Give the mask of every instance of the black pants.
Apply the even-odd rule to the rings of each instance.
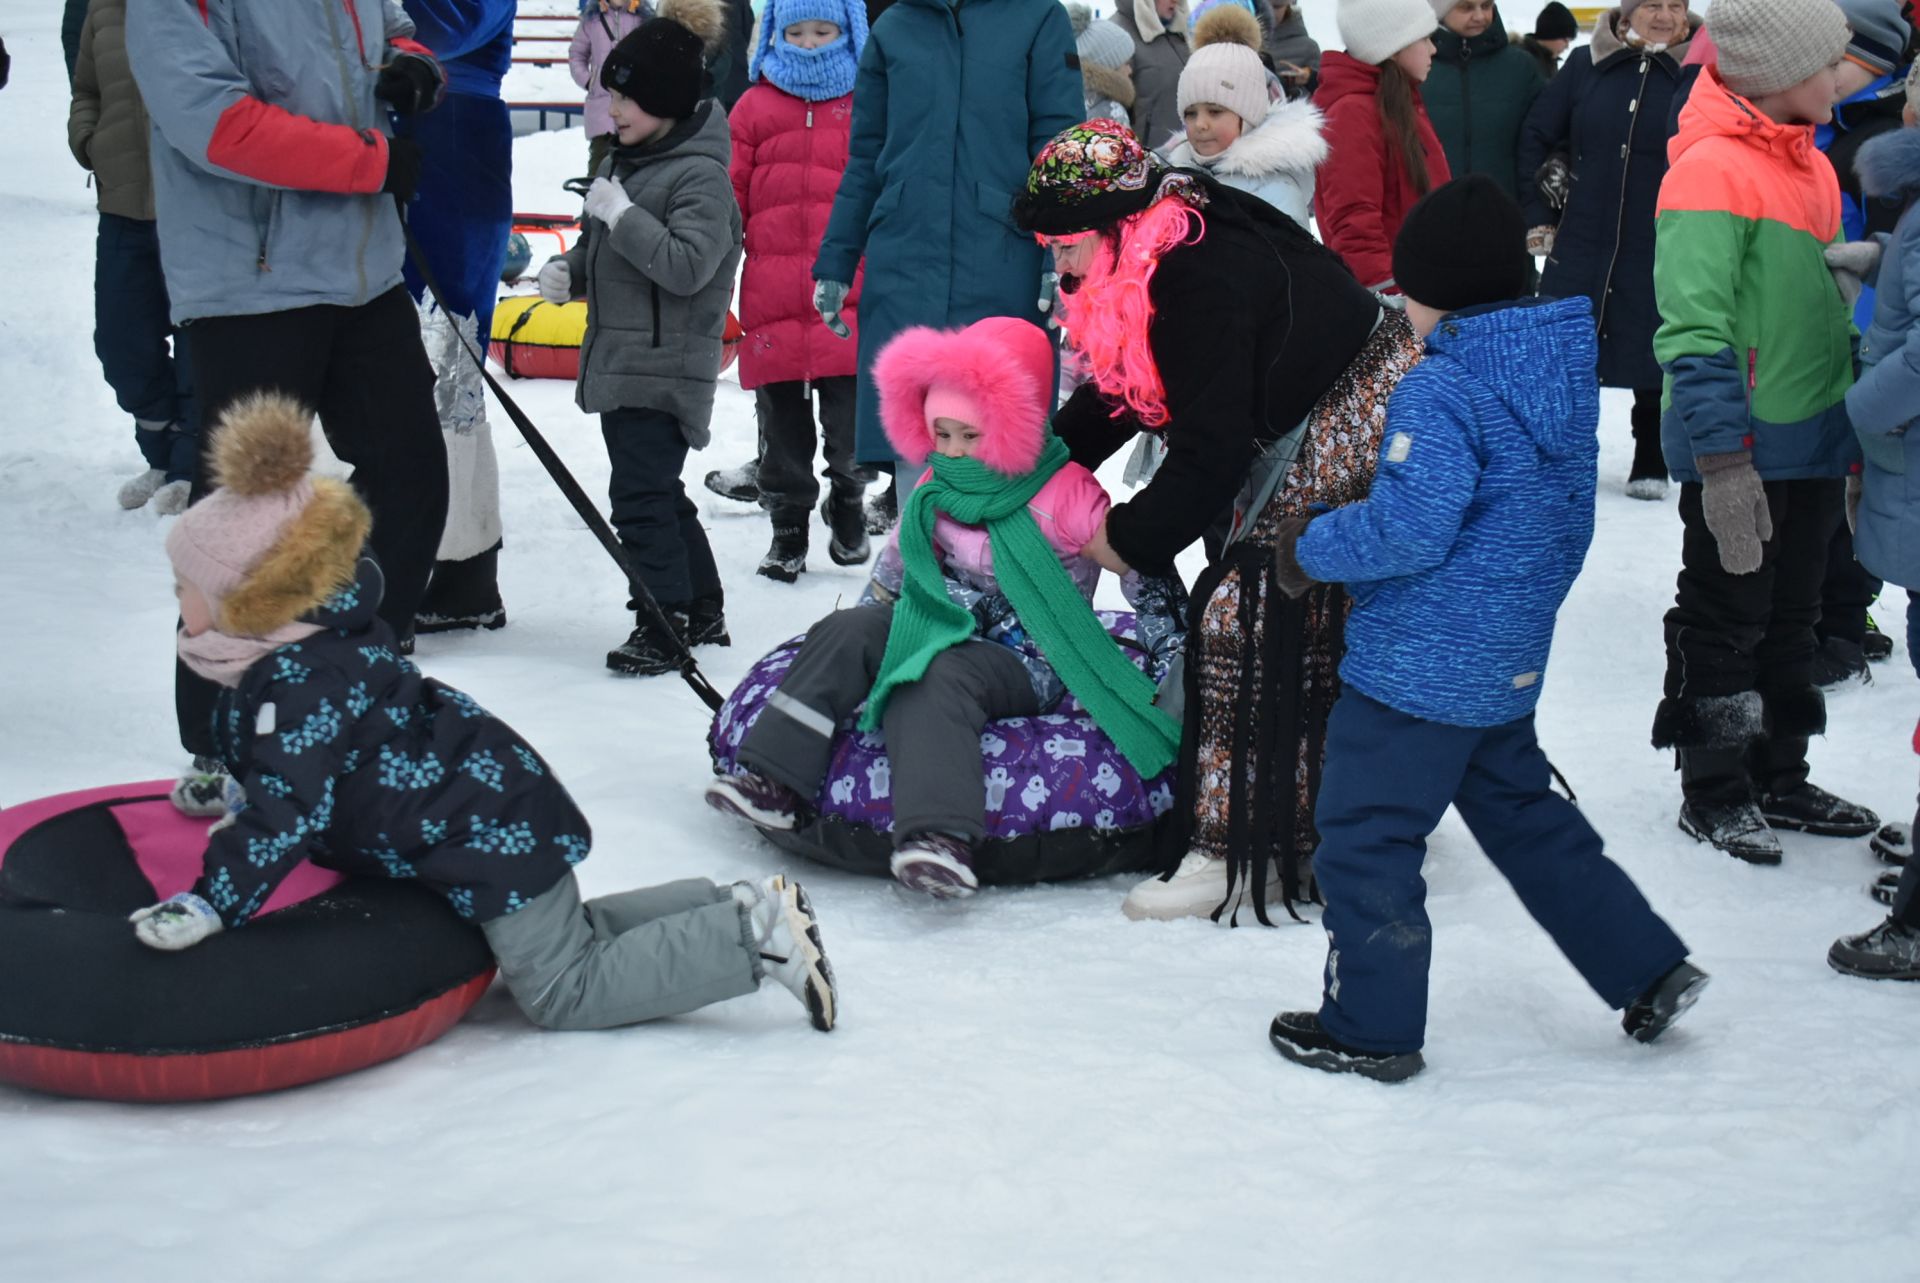
[[[1882,589],[1882,582],[1861,565],[1855,557],[1852,533],[1843,520],[1837,526],[1829,545],[1826,570],[1823,584],[1820,616],[1815,632],[1820,640],[1835,637],[1860,645],[1864,643],[1869,608]]]
[[[813,469],[816,439],[813,405],[802,382],[767,383],[754,391],[762,451],[758,477],[763,506],[776,526],[805,526],[821,490]],[[811,384],[819,399],[820,439],[824,442],[825,472],[834,494],[857,501],[866,486],[853,461],[856,380],[852,375],[817,380]]]
[[[160,262],[156,223],[101,212],[98,224],[95,277],[95,350],[118,405],[138,422],[159,426],[135,429],[135,439],[149,468],[163,470],[167,481],[193,480],[199,447],[190,368],[182,334],[176,331],[169,320],[170,301]]]
[[[209,461],[221,414],[239,397],[258,390],[278,390],[315,409],[331,450],[353,469],[351,482],[370,508],[374,524],[369,544],[383,571],[386,589],[379,613],[399,636],[409,630],[428,579],[445,522],[448,499],[447,457],[433,395],[434,375],[421,342],[418,314],[404,287],[398,286],[359,307],[319,305],[268,314],[196,319],[188,325],[189,351],[203,424],[200,469],[192,491],[196,502],[212,489]],[[182,744],[192,753],[212,755],[211,715],[218,688],[178,664],[176,671],[176,706]]]
[[[667,412],[651,409],[621,409],[602,413],[602,426],[611,466],[609,489],[612,524],[646,587],[662,607],[684,609],[696,599],[720,599],[723,588],[706,535],[680,478],[689,451],[678,421]]]
[[[1663,389],[1657,386],[1634,389],[1630,420],[1634,449],[1633,462],[1630,469],[1630,480],[1668,476],[1661,444],[1661,405]]]
[[[1810,689],[1820,597],[1834,526],[1843,522],[1844,482],[1822,479],[1766,482],[1765,487],[1774,534],[1762,547],[1762,565],[1752,574],[1733,575],[1722,569],[1717,541],[1703,519],[1701,484],[1689,482],[1681,486],[1679,508],[1683,524],[1682,568],[1678,576],[1675,605],[1665,615],[1667,663],[1664,694],[1673,699],[1701,699],[1758,691],[1764,699],[1789,696]],[[1689,797],[1744,796],[1752,783],[1767,792],[1791,788],[1806,778],[1805,738],[1774,736],[1748,748],[1688,749],[1682,755],[1683,789]]]

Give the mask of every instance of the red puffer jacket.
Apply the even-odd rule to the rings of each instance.
[[[1322,242],[1338,253],[1362,285],[1392,291],[1392,246],[1406,215],[1419,196],[1398,155],[1388,150],[1376,97],[1382,70],[1336,50],[1323,55],[1320,83],[1312,98],[1325,115],[1324,136],[1331,149],[1317,176],[1314,209]],[[1443,149],[1416,93],[1417,126],[1431,187],[1438,187],[1452,177]]]
[[[812,304],[812,269],[848,159],[852,95],[812,104],[762,81],[749,86],[729,114],[732,147],[730,175],[745,227],[745,260],[737,315],[745,332],[739,357],[741,387],[857,374],[857,332],[855,307],[862,282],[857,274],[843,317],[855,336],[840,340],[826,328]]]

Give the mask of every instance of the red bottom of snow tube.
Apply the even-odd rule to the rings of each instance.
[[[126,1101],[194,1101],[276,1090],[351,1072],[414,1051],[449,1030],[484,993],[495,969],[483,935],[430,889],[412,882],[349,878],[311,864],[298,867],[246,928],[217,935],[181,953],[160,953],[138,943],[124,918],[130,911],[190,886],[198,875],[209,821],[181,816],[165,798],[170,781],[109,787],[44,799],[0,812],[0,1082],[61,1094]]]

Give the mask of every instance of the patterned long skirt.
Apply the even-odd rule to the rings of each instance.
[[[1312,819],[1324,756],[1325,721],[1336,697],[1348,600],[1338,585],[1317,585],[1300,599],[1288,599],[1273,579],[1273,539],[1281,519],[1364,499],[1375,472],[1389,397],[1401,378],[1420,358],[1422,347],[1403,315],[1389,309],[1360,354],[1310,412],[1305,437],[1282,485],[1247,532],[1194,586],[1194,615],[1187,648],[1187,702],[1181,766],[1181,814],[1192,818],[1175,840],[1176,856],[1192,850],[1230,861],[1228,903],[1241,878],[1251,879],[1256,917],[1265,924],[1269,862],[1278,869],[1286,905],[1312,891],[1306,880],[1318,838]]]

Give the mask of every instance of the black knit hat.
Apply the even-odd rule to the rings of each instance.
[[[667,17],[653,17],[625,37],[607,54],[600,76],[602,86],[634,101],[642,110],[661,119],[681,120],[692,115],[707,85],[702,38],[683,24]]]
[[[1392,265],[1396,284],[1406,298],[1444,312],[1520,298],[1530,293],[1532,261],[1526,250],[1527,223],[1520,207],[1495,181],[1483,174],[1470,174],[1438,187],[1419,200],[1407,214],[1394,244]]]
[[[1537,14],[1532,35],[1537,40],[1565,39],[1572,40],[1579,36],[1578,22],[1568,7],[1556,0],[1550,0]]]

